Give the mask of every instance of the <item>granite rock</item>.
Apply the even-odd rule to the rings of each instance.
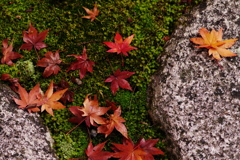
[[[47,129],[43,124],[41,117],[37,113],[33,113],[29,114],[28,112],[18,108],[18,107],[13,100],[12,97],[18,97],[7,85],[0,83],[0,141],[1,139],[0,148],[0,159],[3,160],[56,160],[58,159],[56,155],[54,150],[52,149],[52,145],[53,141]]]
[[[178,160],[235,160],[240,159],[240,57],[223,58],[220,62],[215,61],[208,54],[208,50],[203,48],[195,48],[196,44],[191,43],[188,39],[201,36],[197,33],[202,26],[210,31],[213,29],[218,30],[223,27],[223,39],[232,39],[239,38],[240,30],[240,1],[236,0],[206,0],[181,18],[176,29],[168,42],[166,43],[164,52],[157,58],[160,66],[157,72],[151,78],[152,80],[148,89],[148,98],[149,112],[154,122],[158,124],[166,133],[167,137],[168,149],[171,153],[171,159]],[[239,40],[229,49],[235,53],[239,51],[240,42]]]

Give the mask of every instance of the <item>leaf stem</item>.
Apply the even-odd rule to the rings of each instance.
[[[34,48],[36,53],[38,57],[38,60],[40,60],[40,57],[35,47]]]
[[[76,126],[66,133],[66,135],[67,135],[77,128],[86,118],[86,117],[82,119],[83,120],[79,122]]]
[[[109,64],[113,73],[114,73],[114,71],[110,61],[108,57],[106,57],[108,62],[109,62]]]
[[[84,45],[90,43],[100,42],[98,41],[94,40],[92,41],[79,43],[76,45]]]
[[[122,53],[121,55],[120,53],[122,61],[122,66],[124,66],[124,61]]]

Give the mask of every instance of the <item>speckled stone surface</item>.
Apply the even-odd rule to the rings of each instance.
[[[199,29],[203,27],[211,31],[213,29],[218,30],[223,27],[223,39],[239,39],[240,29],[240,0],[207,0],[194,9],[188,14],[182,17],[178,26],[172,36],[171,40],[167,42],[164,53],[157,58],[160,65],[157,73],[152,77],[152,81],[148,90],[148,104],[150,108],[149,112],[154,122],[159,124],[160,127],[166,132],[168,145],[168,149],[171,153],[172,159],[177,160],[240,160],[240,57],[225,58],[219,63],[223,68],[222,70],[216,62],[208,54],[208,50],[194,47],[195,45],[188,40],[194,37],[201,37],[198,33]],[[240,45],[240,40],[238,40],[229,50],[236,53]]]
[[[19,109],[12,99],[11,96],[17,97],[17,95],[6,85],[0,83],[0,142],[0,160],[57,160],[55,153],[51,146],[52,140],[50,134],[47,130],[47,128],[43,125],[42,120],[39,115],[35,113],[31,114],[21,109]]]

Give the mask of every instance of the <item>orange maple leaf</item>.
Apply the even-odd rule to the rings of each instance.
[[[38,83],[29,93],[28,95],[27,91],[19,84],[18,85],[18,92],[20,96],[20,98],[21,100],[18,99],[13,97],[14,100],[16,104],[20,105],[19,108],[23,109],[27,109],[29,113],[34,112],[40,111],[40,109],[36,106],[40,106],[37,104],[39,103],[39,99],[37,99],[37,96],[40,92],[40,86]]]
[[[111,107],[99,107],[99,104],[96,96],[95,94],[94,99],[91,99],[88,94],[86,97],[84,102],[83,103],[84,107],[80,107],[79,110],[83,112],[83,117],[87,117],[88,119],[86,122],[87,126],[94,125],[92,126],[96,125],[93,123],[96,122],[98,124],[106,124],[105,120],[102,116],[101,118],[100,116],[105,114]],[[90,120],[90,124],[89,123]]]
[[[105,137],[107,137],[113,130],[115,128],[126,138],[128,139],[128,136],[126,126],[122,123],[126,121],[121,117],[120,118],[121,113],[121,109],[119,106],[114,112],[114,114],[111,114],[109,118],[109,121],[107,121],[107,124],[99,126],[98,129],[98,133],[105,133]]]
[[[91,21],[95,20],[96,18],[97,15],[98,17],[99,11],[97,8],[97,6],[95,3],[94,6],[93,11],[88,9],[89,8],[83,7],[87,13],[88,14],[90,15],[86,16],[84,16],[81,18],[91,19]]]
[[[62,103],[58,102],[58,101],[68,89],[68,88],[58,91],[54,93],[53,92],[53,82],[52,80],[47,90],[43,96],[43,93],[40,97],[42,107],[41,108],[41,112],[43,112],[45,110],[50,114],[53,116],[54,116],[52,108],[53,109],[62,109],[66,107]]]
[[[226,48],[230,48],[235,42],[235,41],[239,39],[234,39],[222,40],[222,27],[218,32],[213,29],[210,33],[206,28],[201,28],[199,31],[199,32],[202,37],[203,38],[198,37],[196,38],[192,38],[189,40],[196,44],[198,44],[200,45],[195,47],[201,47],[209,49],[208,54],[214,56],[212,57],[218,60],[222,60],[220,56],[225,57],[231,57],[236,56],[238,55],[234,53],[226,49]]]

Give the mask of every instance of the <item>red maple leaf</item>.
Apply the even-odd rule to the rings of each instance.
[[[12,77],[8,74],[2,74],[0,78],[0,79],[5,81],[9,81],[10,83],[9,87],[15,92],[18,93],[18,86],[20,85],[19,82],[19,78],[10,78]]]
[[[150,139],[146,141],[144,140],[146,139],[142,138],[135,144],[133,143],[131,139],[128,139],[124,138],[123,140],[123,144],[117,144],[113,143],[111,144],[115,146],[110,149],[113,149],[115,153],[114,152],[113,157],[117,158],[121,158],[118,160],[154,160],[154,157],[151,155],[160,155],[158,154],[164,155],[164,154],[160,149],[153,147],[156,143],[157,143],[158,139]]]
[[[105,80],[105,82],[111,82],[111,89],[113,94],[115,95],[115,94],[119,87],[124,88],[122,89],[127,89],[131,91],[132,91],[132,89],[129,83],[124,79],[128,78],[134,74],[135,74],[134,72],[124,71],[121,72],[119,68],[117,71],[115,71],[114,75],[112,75]]]
[[[79,124],[80,123],[81,124],[85,119],[86,118],[82,116],[83,114],[83,113],[80,109],[82,108],[78,106],[73,106],[69,107],[70,112],[76,116],[71,118],[68,120],[70,122]],[[89,124],[90,126],[90,123]]]
[[[117,106],[116,107],[117,103],[111,101],[107,101],[106,99],[106,105],[112,108],[110,109],[114,111],[119,108]]]
[[[151,155],[160,155],[158,154],[164,155],[164,152],[161,150],[155,147],[153,147],[158,141],[158,139],[152,139],[146,140],[143,138],[141,138],[138,143],[141,148],[142,148],[145,153],[148,153],[145,155],[143,155],[143,159],[150,160],[154,160],[154,157]]]
[[[37,99],[37,97],[40,92],[40,86],[38,83],[29,93],[28,95],[27,91],[19,84],[18,85],[18,92],[20,96],[20,99],[18,99],[14,97],[13,98],[16,104],[20,105],[19,108],[23,109],[27,109],[29,113],[32,112],[36,112],[41,110],[36,106],[39,106],[39,99]]]
[[[104,142],[99,144],[93,147],[92,142],[90,142],[86,150],[85,151],[86,155],[88,156],[88,160],[107,160],[112,157],[112,154],[114,154],[106,151],[102,151],[102,149],[103,149],[106,142],[106,141]]]
[[[1,60],[1,63],[4,64],[6,63],[8,65],[13,65],[15,64],[11,61],[14,59],[18,59],[16,58],[24,57],[22,55],[16,52],[12,51],[13,49],[13,47],[12,42],[8,47],[8,40],[10,39],[5,39],[2,41],[3,49],[2,47],[2,52],[3,56]]]
[[[124,40],[123,40],[121,35],[117,32],[114,38],[115,42],[116,43],[110,42],[102,42],[105,44],[110,48],[112,48],[106,52],[110,52],[114,53],[117,52],[117,54],[125,54],[123,55],[128,56],[128,53],[127,52],[134,49],[138,49],[135,47],[131,47],[130,44],[134,36],[135,35],[132,35],[128,37]]]
[[[72,56],[78,59],[77,60],[77,61],[71,64],[68,70],[66,71],[69,72],[70,70],[74,70],[79,69],[80,79],[83,79],[86,74],[87,71],[92,72],[93,72],[92,65],[96,64],[92,61],[88,61],[87,58],[86,49],[84,46],[83,53],[82,55],[67,55],[67,57]]]
[[[10,79],[12,77],[8,74],[5,73],[1,75],[0,79],[6,81]]]
[[[94,6],[93,11],[92,11],[85,7],[83,7],[87,13],[88,14],[90,15],[86,16],[84,16],[81,18],[91,19],[91,21],[95,20],[96,19],[96,15],[97,17],[99,13],[99,9],[98,11],[97,6],[95,3]]]
[[[108,123],[103,125],[102,125],[98,127],[98,133],[105,133],[105,137],[107,137],[113,130],[115,128],[126,138],[128,138],[127,130],[125,125],[122,123],[126,121],[121,117],[120,118],[121,113],[121,109],[119,106],[114,112],[114,114],[110,114],[109,116],[109,120],[105,122]]]
[[[65,105],[67,101],[70,102],[74,101],[73,96],[74,96],[74,92],[70,91],[72,90],[67,90],[60,99],[60,101],[62,101]],[[54,84],[54,89],[57,91],[62,90],[66,88],[70,88],[70,86],[67,81],[66,81],[62,79],[60,83],[58,84]]]
[[[130,139],[128,139],[124,138],[123,140],[123,144],[110,143],[115,146],[110,148],[113,150],[114,150],[115,153],[113,153],[113,157],[116,158],[121,158],[118,160],[143,160],[142,156],[146,155],[147,154],[143,149],[138,146],[140,145],[134,145],[133,141]]]
[[[45,54],[45,58],[42,58],[42,59],[38,61],[37,66],[44,67],[46,67],[43,74],[44,77],[48,77],[52,74],[54,75],[59,74],[57,73],[61,70],[60,67],[56,64],[60,64],[62,61],[61,59],[60,61],[59,51],[56,51],[55,54],[53,52],[49,51]]]
[[[32,50],[33,47],[38,50],[41,50],[39,49],[47,47],[47,45],[41,41],[44,41],[48,33],[49,29],[45,30],[38,34],[38,31],[30,24],[29,30],[27,31],[23,31],[23,41],[26,43],[24,44],[19,48],[22,49],[27,49],[28,51]]]

